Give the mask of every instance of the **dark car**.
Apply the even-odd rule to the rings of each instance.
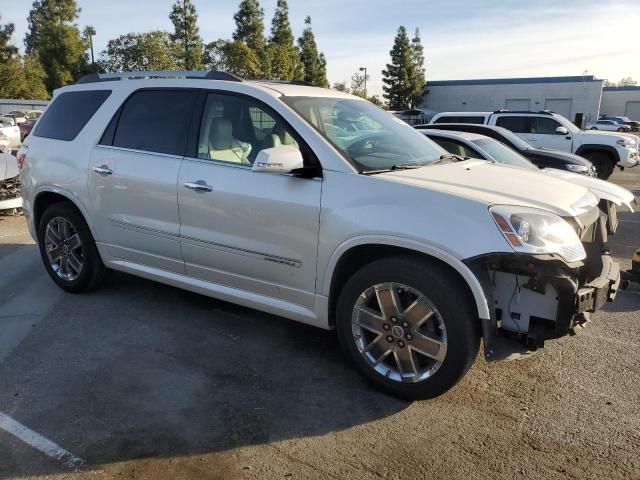
[[[537,166],[541,168],[552,168],[571,171],[572,172],[592,176],[597,176],[596,170],[592,163],[584,158],[577,155],[562,151],[556,150],[550,150],[538,148],[531,145],[509,130],[501,127],[485,125],[460,123],[442,123],[438,124],[419,125],[414,128],[421,130],[424,129],[430,129],[454,131],[481,134],[499,141],[515,150],[528,159]]]
[[[26,121],[19,124],[18,126],[20,130],[20,137],[21,141],[25,141],[24,140],[30,133],[33,127],[37,120],[38,119],[29,119],[31,120],[26,120]]]

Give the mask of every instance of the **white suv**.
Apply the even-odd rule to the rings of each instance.
[[[443,112],[435,115],[429,123],[475,123],[500,126],[512,131],[536,147],[567,151],[581,156],[591,161],[596,168],[599,177],[606,179],[611,175],[616,165],[622,168],[636,166],[640,161],[640,138],[631,134],[590,131],[583,131],[563,116],[549,111],[531,112],[521,112],[500,110],[495,112]]]
[[[615,205],[603,215],[597,195],[581,186],[538,173],[479,160],[460,161],[404,123],[363,99],[331,90],[276,82],[245,81],[221,72],[142,72],[135,74],[94,75],[73,86],[60,89],[19,152],[25,213],[48,274],[61,288],[74,293],[95,288],[108,267],[327,329],[336,328],[340,343],[355,365],[380,388],[403,398],[428,398],[446,391],[462,377],[473,362],[483,337],[487,359],[499,359],[497,346],[538,348],[546,340],[564,335],[615,296],[620,271],[606,251],[607,233],[616,230]],[[139,75],[141,80],[117,81]]]

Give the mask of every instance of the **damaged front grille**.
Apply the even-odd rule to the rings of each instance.
[[[21,197],[20,184],[20,180],[19,175],[15,177],[10,179],[0,181],[0,201],[10,200],[15,199]]]

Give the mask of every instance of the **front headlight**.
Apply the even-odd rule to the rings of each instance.
[[[514,206],[492,206],[489,210],[496,224],[507,241],[516,252],[535,254],[558,254],[567,262],[574,262],[584,259],[587,255],[577,234],[570,224],[560,217],[550,212],[534,208]]]
[[[621,139],[616,141],[617,144],[627,148],[634,148],[636,147],[636,143],[633,140],[629,139]]]
[[[570,164],[566,164],[566,168],[571,171],[575,173],[586,174],[589,172],[589,167],[584,165]]]

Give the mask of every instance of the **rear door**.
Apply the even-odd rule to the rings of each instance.
[[[179,232],[179,220],[176,184],[181,163],[185,151],[195,98],[195,93],[189,90],[148,89],[135,91],[126,101],[107,128],[99,145],[93,149],[89,175],[89,191],[98,240],[111,257],[184,274],[184,264],[180,253]]]
[[[299,136],[270,108],[253,98],[229,93],[211,92],[206,96],[198,135],[193,148],[184,159],[178,180],[178,198],[181,224],[180,233],[182,253],[187,275],[218,284],[311,307],[314,301],[322,179],[320,174],[315,178],[302,178],[298,176],[252,172],[251,166],[260,150],[281,145],[294,146],[301,149],[307,165],[318,162]]]

